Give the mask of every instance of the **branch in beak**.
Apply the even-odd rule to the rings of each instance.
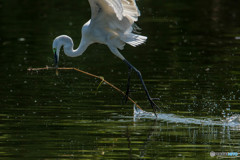
[[[56,51],[56,49],[54,53],[55,63],[55,67],[58,68],[58,57]]]
[[[55,48],[54,53],[55,62],[56,72],[57,77],[59,75],[58,70],[58,58],[57,53]]]

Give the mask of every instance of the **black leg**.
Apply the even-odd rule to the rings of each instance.
[[[125,94],[127,95],[124,96],[123,103],[126,104],[127,102],[130,90],[130,85],[131,77],[132,69],[130,66],[129,69],[128,76],[127,89]]]
[[[142,84],[148,99],[153,110],[153,111],[157,117],[156,113],[157,109],[160,110],[160,109],[153,101],[154,99],[150,97],[150,95],[144,82],[140,71],[138,70],[131,64],[126,60],[124,60],[125,63],[137,73]],[[129,82],[128,82],[129,84],[131,83]]]

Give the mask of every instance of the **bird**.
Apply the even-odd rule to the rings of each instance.
[[[147,38],[146,36],[139,35],[139,32],[137,32],[140,28],[136,24],[140,15],[141,15],[135,0],[88,0],[91,10],[91,19],[84,24],[81,30],[82,35],[80,43],[76,50],[74,48],[74,44],[72,38],[66,35],[61,35],[55,38],[52,45],[54,56],[56,68],[58,67],[60,50],[62,47],[65,54],[70,57],[77,57],[82,55],[90,45],[94,43],[98,43],[106,45],[114,55],[121,59],[124,63],[128,66],[129,70],[126,94],[125,99],[125,103],[126,103],[130,90],[130,83],[132,70],[136,72],[141,82],[146,94],[148,100],[156,116],[156,111],[160,109],[155,103],[154,100],[159,100],[156,98],[151,98],[140,71],[136,68],[128,61],[125,58],[120,52],[119,50],[123,50],[126,44],[136,47],[146,42]]]

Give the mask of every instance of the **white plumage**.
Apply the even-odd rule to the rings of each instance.
[[[90,25],[94,28],[96,25],[98,30],[104,32],[105,35],[107,35],[106,40],[104,40],[104,42],[99,42],[102,43],[108,42],[106,43],[112,47],[115,47],[119,49],[123,49],[124,44],[127,43],[135,47],[145,42],[147,38],[147,37],[139,35],[132,33],[135,28],[134,22],[136,22],[137,21],[139,16],[140,16],[140,12],[136,4],[135,0],[89,0],[89,1],[91,7],[92,15]]]
[[[57,67],[59,59],[59,53],[62,46],[66,55],[72,57],[76,57],[82,55],[89,45],[95,43],[99,43],[107,45],[113,54],[114,54],[121,59],[132,69],[137,72],[145,91],[149,101],[154,111],[155,112],[158,107],[152,100],[147,89],[143,80],[140,72],[132,65],[125,59],[119,51],[123,49],[126,43],[134,47],[143,44],[147,39],[147,37],[133,33],[139,28],[133,23],[137,21],[139,16],[140,16],[140,12],[136,4],[135,0],[88,0],[91,8],[91,18],[88,22],[83,25],[82,30],[82,36],[80,44],[78,48],[74,50],[73,47],[74,45],[72,40],[69,36],[63,35],[59,36],[54,40],[53,45],[53,49],[55,56],[55,62]],[[129,73],[128,86],[126,94],[127,96],[129,92],[130,79],[130,75]]]
[[[90,44],[95,43],[99,43],[107,45],[112,52],[117,56],[123,60],[124,58],[117,49],[123,49],[126,43],[130,45],[135,47],[142,44],[146,41],[147,37],[143,36],[133,33],[134,30],[137,30],[138,27],[134,24],[138,19],[140,12],[136,4],[135,0],[88,0],[91,8],[91,18],[82,28],[82,38],[81,42],[79,46],[75,51],[73,48],[73,42],[71,38],[65,35],[60,36],[55,39],[53,44],[53,48],[56,48],[58,58],[59,56],[60,49],[63,45],[65,54],[72,57],[80,56],[87,48]]]

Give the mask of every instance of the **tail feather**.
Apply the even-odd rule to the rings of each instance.
[[[131,33],[126,35],[122,38],[121,38],[123,41],[132,46],[135,47],[142,44],[146,42],[147,38],[146,36],[136,35],[138,34],[136,34]]]

